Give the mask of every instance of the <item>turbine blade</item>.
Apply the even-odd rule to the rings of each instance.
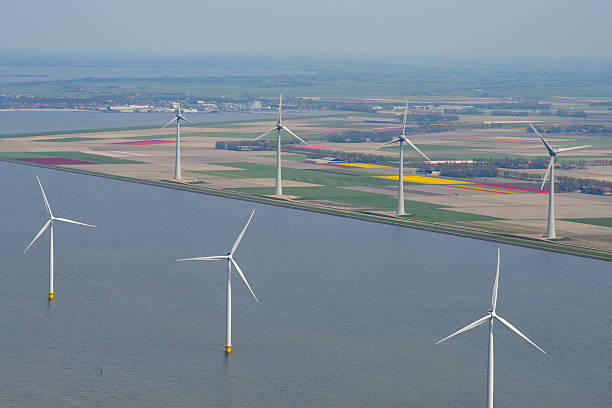
[[[282,119],[282,94],[280,94],[279,101],[279,117],[278,122],[281,123]]]
[[[408,102],[406,102],[406,104],[403,118],[402,131],[402,136],[406,135],[405,134],[405,129],[407,116],[408,110]]]
[[[435,343],[438,344],[459,334],[469,330],[480,325],[486,321],[490,318],[490,315],[487,315],[483,317],[470,324],[459,330],[437,342]]]
[[[401,139],[400,138],[396,138],[377,147],[372,150],[378,150],[383,148],[394,143],[401,141]]]
[[[24,255],[28,250],[33,244],[44,232],[49,226],[51,222],[51,219],[49,219],[44,225],[42,228],[30,243],[26,248],[24,251]]]
[[[54,218],[54,220],[62,221],[63,222],[75,224],[92,227],[97,227],[94,225],[88,224],[68,219],[62,218]]]
[[[193,125],[194,123],[182,115],[180,115],[180,119],[181,119]]]
[[[233,255],[241,240],[254,214],[255,210],[253,210],[246,224],[242,230],[238,237],[233,245],[232,250],[231,248],[230,254]]]
[[[495,317],[503,324],[526,341],[536,348],[542,352],[546,354],[546,352],[538,346],[532,341],[523,334],[515,327],[511,324],[501,317],[496,315]]]
[[[530,123],[529,124],[529,125],[539,137],[545,146],[551,156],[552,155],[554,154],[554,150],[543,137],[537,129]]]
[[[283,129],[296,138],[301,142],[305,144],[307,144],[307,142],[302,139],[289,129],[287,127],[283,126]]]
[[[412,147],[422,156],[428,161],[431,161],[421,150],[416,147],[408,138],[404,138],[410,145]]]
[[[236,262],[231,258],[230,257],[231,262],[234,266],[238,272],[243,281],[251,293],[254,299],[259,303],[259,301],[255,294],[254,293],[247,280],[242,271]]]
[[[561,148],[557,149],[557,153],[562,152],[573,150],[581,149],[585,148],[592,147],[592,145],[584,145],[580,146],[564,148]]]
[[[213,256],[201,257],[189,258],[179,259],[176,261],[197,261],[216,260],[221,260],[226,259],[228,258],[227,254],[226,256]]]
[[[500,265],[500,250],[498,247],[497,256],[497,268],[493,291],[492,300],[491,310],[495,313],[498,294],[499,275]]]
[[[277,128],[276,127],[268,131],[253,139],[251,140],[254,141],[258,140],[277,130]]]
[[[42,193],[45,205],[46,208],[50,217],[53,217],[53,215],[47,198],[41,183],[39,178],[36,176],[41,192]]]
[[[541,186],[541,190],[542,190],[544,186],[551,171],[551,169],[554,164],[554,156],[551,156],[548,167],[546,172]]]
[[[167,123],[163,126],[160,128],[164,128],[166,127],[178,119],[176,115],[174,118],[173,118]]]

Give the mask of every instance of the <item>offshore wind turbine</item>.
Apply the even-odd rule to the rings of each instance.
[[[182,111],[180,99],[176,98],[178,99],[178,108],[176,112],[175,117],[165,124],[162,128],[164,128],[168,126],[172,123],[176,121],[176,138],[175,167],[175,171],[174,180],[181,180],[181,158],[180,135],[180,121],[182,120],[187,122],[193,124],[191,121],[184,116]]]
[[[275,194],[273,195],[279,196],[283,195],[282,191],[281,160],[281,139],[280,134],[281,130],[284,130],[292,136],[299,140],[302,143],[306,144],[306,142],[283,124],[282,121],[282,95],[281,93],[279,100],[278,118],[276,126],[252,140],[254,141],[258,140],[276,131],[277,133],[277,144],[276,167],[276,173]]]
[[[550,173],[549,205],[548,210],[547,232],[546,237],[549,238],[556,238],[556,236],[554,206],[554,173],[555,159],[558,153],[573,150],[591,147],[591,145],[585,145],[573,147],[554,149],[550,145],[530,122],[529,125],[537,135],[538,135],[548,152],[550,157],[550,161],[541,186],[541,191],[543,188]]]
[[[497,320],[501,323],[540,351],[546,354],[546,352],[529,339],[510,323],[496,313],[496,306],[498,294],[500,255],[500,251],[498,247],[497,270],[495,278],[491,303],[491,307],[488,314],[441,340],[435,343],[438,344],[457,335],[487,322],[489,323],[488,363],[487,392],[487,408],[493,408],[494,371],[494,358],[493,331],[494,321]]]
[[[49,220],[44,224],[42,228],[26,248],[24,251],[24,255],[38,238],[50,227],[50,247],[49,270],[49,287],[48,296],[51,301],[54,296],[54,222],[58,221],[92,227],[96,227],[93,225],[87,224],[68,219],[56,217],[54,216],[41,183],[38,177],[36,177],[42,194],[47,212],[49,216]]]
[[[196,261],[219,260],[223,260],[227,261],[228,270],[227,268],[226,317],[226,333],[225,348],[226,354],[230,354],[232,346],[231,331],[231,288],[232,266],[233,265],[256,301],[259,303],[258,299],[254,293],[241,269],[233,257],[233,256],[254,214],[255,210],[254,209],[247,222],[227,255],[202,257],[179,259],[176,261]]]
[[[399,142],[400,153],[399,158],[398,183],[398,192],[397,215],[405,215],[404,206],[404,193],[403,172],[404,174],[403,165],[403,142],[407,143],[429,162],[430,160],[422,151],[417,148],[411,140],[406,137],[405,133],[406,121],[408,110],[408,101],[405,107],[401,135],[394,139],[376,148],[375,150],[380,149],[392,144]]]

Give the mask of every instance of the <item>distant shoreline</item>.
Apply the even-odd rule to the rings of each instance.
[[[102,111],[88,110],[83,109],[65,108],[57,108],[59,109],[51,108],[0,108],[0,112],[5,112],[28,111],[43,111],[66,112],[100,112]]]

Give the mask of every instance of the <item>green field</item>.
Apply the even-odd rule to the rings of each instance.
[[[78,137],[64,137],[62,138],[45,139],[39,140],[36,141],[43,142],[57,142],[61,143],[66,142],[75,142],[88,141],[101,140],[105,140],[102,138],[98,138]]]
[[[365,186],[382,186],[395,185],[392,180],[376,178],[368,175],[346,175],[333,172],[336,168],[332,168],[325,166],[321,166],[323,171],[304,169],[283,168],[282,171],[283,180],[288,180],[334,187]],[[238,162],[236,163],[213,163],[216,165],[225,166],[244,169],[245,170],[209,171],[198,171],[198,173],[207,174],[231,178],[243,177],[246,178],[274,178],[276,173],[276,166],[244,162]],[[345,169],[337,169],[341,173]],[[347,174],[350,170],[346,169]]]
[[[308,158],[308,155],[302,154],[290,154],[284,153],[281,160],[286,161],[286,160],[293,161],[302,162]],[[268,157],[268,158],[276,156],[276,152],[273,152],[271,150],[269,155],[260,155],[260,157]]]
[[[66,151],[64,152],[0,152],[0,158],[3,159],[37,158],[62,158],[85,161],[92,162],[98,164],[142,164],[146,162],[122,159],[106,156],[85,153],[72,151]]]
[[[287,195],[297,196],[301,200],[321,200],[342,203],[368,208],[375,210],[394,211],[398,202],[394,197],[381,194],[370,193],[340,188],[328,187],[285,187],[282,192]],[[490,217],[442,209],[446,207],[424,202],[405,200],[406,211],[410,214],[404,218],[432,222],[477,221],[483,221],[500,220],[500,218]],[[241,188],[231,190],[263,196],[274,194],[274,188]]]
[[[396,181],[372,177],[372,172],[364,169],[338,169],[331,167],[321,166],[323,171],[318,171],[314,169],[304,169],[282,168],[283,179],[321,185],[316,187],[285,187],[283,190],[285,194],[296,196],[301,200],[319,200],[337,202],[374,210],[394,211],[398,201],[392,196],[353,190],[346,187],[371,186],[394,186]],[[407,218],[423,221],[436,222],[475,221],[484,221],[497,220],[498,218],[477,215],[448,210],[446,206],[438,205],[417,201],[405,200],[406,210],[411,214]],[[243,169],[235,170],[201,171],[198,173],[230,178],[274,178],[276,173],[275,166],[243,162],[236,163],[214,163],[217,165]],[[231,190],[263,196],[274,194],[274,188],[238,188]],[[351,175],[338,173],[350,173]]]
[[[136,126],[132,127],[105,128],[93,129],[86,129],[70,130],[56,131],[34,132],[30,132],[7,134],[0,134],[0,138],[14,138],[27,137],[46,136],[63,135],[67,135],[83,133],[98,133],[118,131],[138,130],[145,129],[154,129],[159,128],[156,126]]]
[[[565,221],[567,221],[585,224],[600,226],[608,227],[612,228],[612,218],[575,218],[573,219],[565,219]]]

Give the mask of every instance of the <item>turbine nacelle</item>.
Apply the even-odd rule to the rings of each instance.
[[[496,313],[496,307],[498,290],[499,278],[500,252],[498,248],[498,257],[497,270],[494,284],[491,307],[487,315],[475,321],[450,335],[436,342],[437,345],[457,335],[472,329],[484,323],[495,319],[536,348],[545,354],[546,352],[538,346],[515,327]]]
[[[555,158],[558,154],[562,152],[581,149],[590,147],[593,145],[584,145],[572,147],[563,148],[559,148],[555,149],[547,142],[536,128],[530,122],[529,125],[534,132],[538,135],[548,152],[550,157],[550,161],[541,186],[541,190],[542,190],[548,178],[551,173],[554,163]],[[554,181],[551,176],[551,183],[555,182]]]
[[[37,240],[47,229],[51,225],[53,225],[55,221],[57,221],[79,225],[91,227],[97,227],[94,225],[88,224],[64,218],[54,216],[44,190],[40,181],[38,177],[36,176],[43,198],[46,209],[49,215],[48,221],[46,222],[38,233],[26,248],[24,249],[24,255],[29,249]]]
[[[190,120],[183,116],[183,111],[180,100],[178,97],[178,89],[177,92],[178,107],[175,111],[175,117],[172,118],[169,122],[165,124],[165,125],[161,127],[164,128],[176,121],[177,122],[177,126],[179,125],[179,121],[182,120],[187,122],[193,125],[194,124]]]
[[[405,108],[403,119],[402,128],[401,134],[396,138],[384,144],[373,149],[374,150],[378,150],[388,146],[400,142],[400,148],[403,148],[401,143],[407,143],[417,152],[428,161],[431,161],[411,140],[406,137],[405,132],[406,122],[408,110],[408,103],[407,101]]]
[[[277,122],[275,127],[265,132],[259,136],[251,140],[254,141],[259,140],[272,133],[275,131],[279,132],[279,138],[280,136],[280,132],[282,129],[298,140],[300,143],[307,144],[307,142],[297,135],[287,127],[283,125],[282,120],[282,95],[280,95],[279,102],[279,114]]]
[[[558,154],[562,152],[581,149],[590,147],[593,145],[585,145],[563,148],[554,148],[547,142],[536,128],[530,122],[529,125],[532,129],[539,137],[547,150],[550,156],[553,157],[557,156]]]
[[[233,258],[233,254],[236,250],[240,242],[243,237],[245,232],[253,217],[255,210],[253,210],[246,224],[242,230],[238,237],[234,243],[231,250],[226,255],[220,256],[208,256],[204,257],[188,258],[179,259],[176,261],[197,261],[220,260],[228,260],[230,264],[234,266],[245,284],[251,293],[254,299],[259,303],[258,299],[254,293],[243,272],[236,261]]]

